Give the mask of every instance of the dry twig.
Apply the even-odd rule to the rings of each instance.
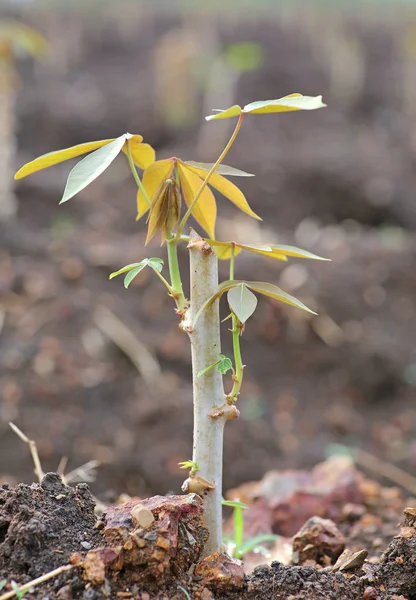
[[[68,571],[74,568],[74,565],[67,564],[69,565],[64,565],[29,582],[28,583],[18,587],[18,589],[10,591],[5,593],[0,596],[0,600],[7,600],[14,597],[17,593],[27,591],[32,588],[53,578],[66,571]]]
[[[369,453],[361,449],[352,448],[352,454],[354,459],[358,464],[379,475],[388,479],[397,485],[405,489],[412,494],[416,496],[416,477],[413,476],[395,465],[384,461]]]
[[[41,482],[44,476],[44,473],[42,469],[37,449],[36,443],[34,440],[30,440],[14,423],[10,422],[9,421],[9,425],[19,438],[27,444],[29,445],[29,447],[35,468],[35,473],[38,478],[39,483]]]
[[[99,306],[94,313],[94,320],[97,326],[130,360],[137,369],[147,384],[151,386],[160,375],[161,371],[159,363],[144,344],[140,342],[129,328],[105,306]]]

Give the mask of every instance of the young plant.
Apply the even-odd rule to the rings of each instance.
[[[18,58],[27,55],[37,58],[41,58],[46,54],[48,47],[46,40],[36,31],[23,23],[10,19],[0,19],[0,129],[1,133],[0,140],[0,153],[2,158],[0,164],[0,219],[5,221],[11,218],[16,214],[18,209],[17,200],[14,193],[12,175],[15,164],[17,143],[16,138],[15,107],[15,92],[20,83],[15,67]]]
[[[150,267],[163,283],[174,302],[180,328],[189,336],[192,358],[194,422],[193,459],[183,466],[190,469],[189,476],[182,486],[183,491],[196,493],[204,497],[204,516],[210,535],[205,548],[205,555],[221,549],[222,542],[222,522],[221,511],[222,489],[223,433],[226,422],[239,416],[237,403],[243,380],[244,366],[239,343],[247,321],[256,309],[258,295],[263,295],[313,314],[301,301],[286,293],[272,283],[235,279],[235,263],[241,252],[248,252],[287,262],[289,257],[324,260],[320,257],[292,246],[216,240],[217,203],[211,188],[215,189],[251,218],[260,219],[250,206],[242,192],[228,177],[247,177],[253,175],[222,164],[248,115],[317,109],[323,107],[322,98],[293,94],[277,100],[254,102],[242,108],[236,105],[207,117],[208,121],[237,117],[236,126],[228,142],[215,163],[199,163],[176,158],[155,160],[155,152],[140,135],[124,134],[117,138],[87,143],[44,155],[23,166],[16,175],[18,179],[55,164],[88,153],[70,172],[61,202],[65,202],[81,191],[104,171],[120,153],[125,153],[137,186],[137,221],[147,214],[147,244],[159,233],[166,252],[169,274],[162,276],[164,262],[159,258],[149,258],[130,264],[111,274],[110,278],[125,273],[124,284],[127,288],[133,278],[145,267]],[[221,354],[219,302],[223,294],[227,295],[234,358],[233,362]],[[184,293],[178,259],[178,246],[186,243],[189,251],[190,279],[190,295]],[[229,261],[229,280],[218,283],[218,259]],[[191,215],[208,237],[202,237],[193,229],[186,233]],[[223,374],[232,369],[232,388],[224,393]],[[138,168],[144,171],[139,177]]]
[[[245,525],[243,511],[249,507],[246,504],[236,500],[230,501],[223,500],[221,505],[233,508],[234,538],[223,538],[229,554],[234,558],[241,559],[250,552],[260,553],[266,555],[268,554],[268,550],[261,544],[273,542],[280,536],[274,534],[261,534],[244,541]]]

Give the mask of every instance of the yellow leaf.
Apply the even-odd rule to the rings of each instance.
[[[332,259],[321,257],[310,252],[292,246],[286,245],[273,245],[271,246],[273,254],[282,254],[285,256],[299,258],[309,259],[325,261],[329,261]]]
[[[28,26],[16,20],[2,19],[0,23],[0,39],[2,43],[4,42],[18,45],[29,54],[35,57],[43,57],[49,49],[49,45],[44,37],[39,32]]]
[[[214,111],[218,114],[216,114],[207,116],[204,118],[208,121],[229,118],[241,115],[242,110],[239,105],[234,105],[225,110],[220,110],[218,109]]]
[[[244,195],[238,187],[227,179],[221,175],[215,173],[211,175],[208,183],[238,207],[241,211],[250,216],[259,220],[262,220],[250,207]],[[207,174],[205,170],[186,165],[187,171],[191,170],[200,176],[201,176],[204,180]]]
[[[52,152],[43,155],[37,158],[21,167],[14,177],[16,180],[21,179],[31,174],[54,165],[84,154],[102,147],[116,140],[113,138],[109,139],[81,144],[65,149]]]
[[[199,224],[203,227],[210,237],[214,238],[215,234],[216,212],[217,214],[216,204],[214,196],[210,189],[206,185],[197,203],[191,212],[193,216]],[[197,174],[192,171],[183,163],[178,160],[178,169],[184,198],[188,207],[204,182]]]
[[[235,105],[224,110],[218,110],[216,114],[205,117],[207,121],[229,118],[241,115],[241,113],[246,114],[260,114],[275,113],[300,110],[313,110],[327,106],[322,101],[322,96],[312,97],[303,95],[298,93],[294,93],[279,99],[274,100],[260,101],[253,102],[241,108],[240,106]]]
[[[220,260],[229,260],[231,257],[231,242],[223,242],[215,240],[209,239],[205,239],[209,244],[213,248],[215,253]],[[240,255],[242,248],[235,244],[234,252],[234,256]]]
[[[279,260],[286,261],[287,261],[287,258],[285,254],[276,250],[272,248],[271,249],[270,251],[259,249],[255,247],[250,248],[250,246],[242,246],[242,248],[254,253]]]
[[[312,97],[299,94],[292,94],[279,99],[253,102],[247,105],[243,108],[243,113],[248,114],[263,114],[303,110],[313,110],[327,106],[322,101],[322,96]]]
[[[171,175],[173,168],[173,163],[171,159],[165,159],[167,160],[154,161],[144,172],[142,182],[150,200],[152,199],[162,182]],[[137,219],[138,220],[149,210],[149,206],[141,190],[139,190],[137,196],[137,208],[138,212]]]
[[[148,144],[142,143],[143,137],[139,135],[134,135],[129,139],[131,154],[134,162],[140,169],[145,169],[153,163],[155,159],[155,152],[153,148]],[[123,148],[123,152],[127,155],[127,140]]]

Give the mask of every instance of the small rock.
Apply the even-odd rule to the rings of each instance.
[[[376,599],[378,595],[377,589],[371,586],[367,586],[369,587],[366,587],[363,593],[362,599],[365,600],[376,600]]]
[[[340,555],[332,569],[334,571],[344,571],[360,569],[363,566],[364,562],[368,555],[368,551],[364,549],[353,553],[350,549],[345,549],[343,553]]]
[[[148,528],[155,520],[152,511],[145,507],[140,505],[135,505],[132,509],[130,514],[134,524],[137,526],[144,528]]]
[[[303,526],[293,538],[293,554],[297,559],[299,564],[303,564],[308,560],[312,560],[327,567],[328,559],[323,558],[327,556],[335,562],[346,546],[344,537],[333,521],[317,517],[311,517]]]
[[[89,550],[92,548],[92,544],[86,541],[82,541],[81,544],[81,545],[84,549]]]
[[[219,552],[215,552],[202,560],[196,567],[194,576],[201,577],[204,586],[218,592],[235,589],[241,589],[245,584],[245,576],[241,561],[230,558],[227,554]]]
[[[72,600],[73,596],[72,589],[70,585],[65,585],[59,589],[56,594],[59,599],[62,600]]]
[[[406,507],[403,512],[404,512],[405,522],[405,526],[409,526],[411,527],[416,526],[416,508],[410,507]]]

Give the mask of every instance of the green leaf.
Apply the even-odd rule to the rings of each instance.
[[[203,311],[210,306],[226,292],[230,289],[239,285],[243,281],[235,280],[228,280],[221,283],[218,288],[217,292],[207,299],[198,311],[194,319],[192,326],[194,327],[196,324]]]
[[[7,580],[5,579],[1,580],[0,581],[0,591],[4,588],[7,582]]]
[[[259,293],[263,295],[271,297],[282,302],[301,309],[312,314],[316,315],[316,313],[304,305],[301,301],[290,295],[286,293],[275,285],[265,282],[245,282],[247,287],[254,291]]]
[[[252,177],[256,175],[243,171],[223,164],[217,166],[214,172],[221,175],[227,176],[231,176]],[[215,163],[206,163],[191,161],[185,161],[187,165],[209,172]]]
[[[254,313],[257,305],[257,298],[247,287],[243,282],[240,285],[229,290],[227,296],[228,302],[231,309],[240,321],[241,323],[245,323],[248,318]]]
[[[152,268],[160,273],[162,271],[164,263],[163,259],[159,258],[149,258],[151,259],[147,259],[148,263],[148,266]]]
[[[302,110],[313,110],[325,107],[327,106],[322,101],[322,96],[312,97],[299,94],[292,94],[282,98],[273,100],[261,101],[252,102],[244,107],[242,112],[246,114],[262,114]]]
[[[124,279],[124,287],[127,289],[135,277],[145,268],[146,264],[142,264],[134,269],[130,270],[127,274]]]
[[[197,377],[198,378],[205,374],[215,367],[217,366],[219,372],[224,375],[233,368],[231,359],[222,354],[219,354],[219,360],[198,372]]]
[[[106,145],[93,152],[83,159],[73,168],[69,174],[63,196],[59,204],[66,202],[86,187],[107,169],[122,149],[128,134],[123,135]]]
[[[274,542],[280,537],[275,534],[261,534],[254,537],[239,545],[236,549],[235,555],[236,553],[237,558],[241,558],[246,554],[256,549],[260,544],[270,542]]]
[[[220,360],[219,360],[214,363],[206,367],[198,372],[197,377],[198,378],[199,378],[208,372],[220,363]]]
[[[159,258],[146,258],[138,263],[134,263],[127,265],[119,270],[110,274],[109,279],[112,279],[120,274],[127,273],[127,274],[124,280],[124,286],[126,290],[131,282],[141,270],[147,266],[151,268],[160,273],[162,271],[164,263],[163,259]]]
[[[222,505],[225,506],[229,507],[236,508],[248,509],[249,507],[248,505],[244,503],[237,500],[233,500],[229,501],[229,500],[222,499]]]
[[[17,583],[16,582],[12,580],[10,583],[11,586],[18,600],[23,600],[24,598],[25,590],[21,590]]]
[[[193,472],[195,473],[199,471],[199,467],[198,463],[194,462],[195,461],[187,460],[189,461],[185,461],[178,463],[178,466],[182,469],[189,469]]]
[[[110,280],[119,275],[125,273],[134,269],[140,266],[145,262],[143,261],[139,262],[141,263],[134,263],[127,265],[119,270],[110,274],[109,277]],[[145,266],[147,265],[142,265]]]
[[[231,359],[227,357],[224,355],[220,354],[220,359],[218,363],[217,364],[218,371],[223,375],[224,375],[230,370],[233,368]]]

